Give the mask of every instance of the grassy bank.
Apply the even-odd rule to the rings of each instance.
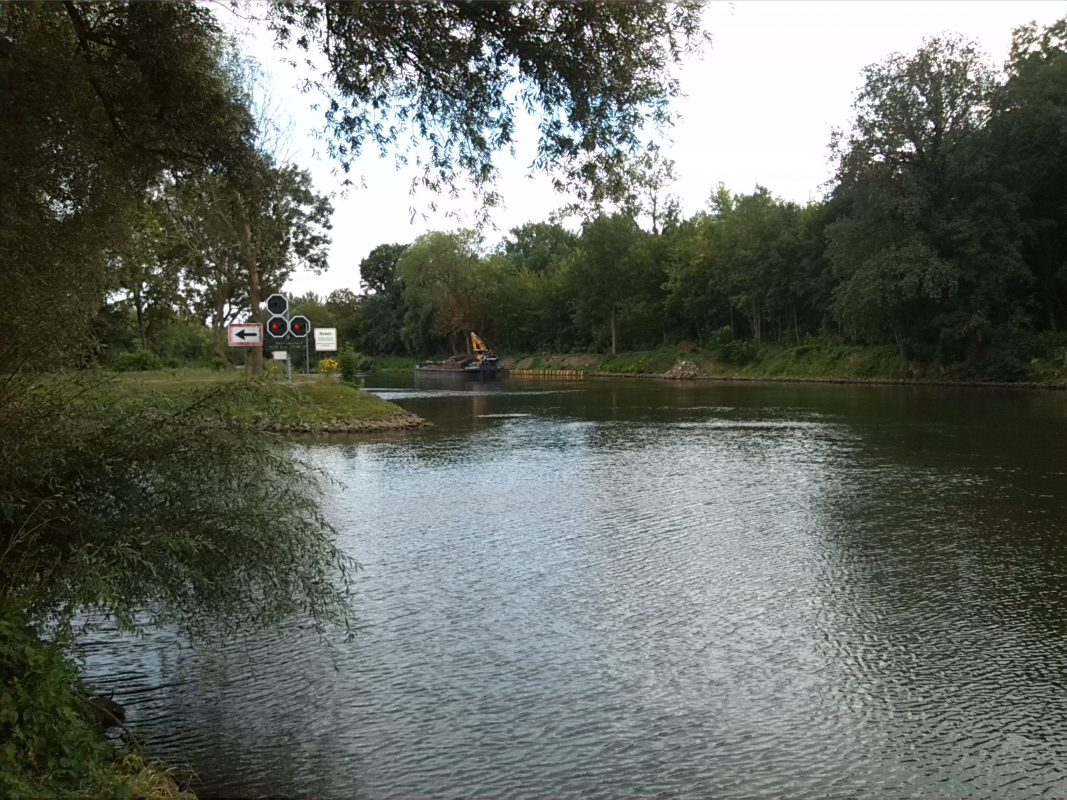
[[[374,356],[369,358],[373,365],[373,372],[400,372],[411,373],[419,359],[410,356]]]
[[[202,418],[241,422],[280,432],[366,432],[421,427],[428,423],[396,406],[350,385],[318,375],[295,376],[292,384],[276,375],[250,380],[241,373],[185,369],[109,375],[97,393],[103,401],[131,408],[149,407],[177,413],[189,413]]]
[[[1047,346],[1031,357],[1001,356],[978,363],[924,364],[906,359],[893,347],[864,347],[834,344],[812,344],[789,348],[774,346],[757,348],[749,343],[737,342],[714,350],[691,347],[667,347],[654,350],[611,354],[553,354],[515,355],[505,360],[512,369],[555,370],[584,370],[587,374],[665,376],[673,370],[688,377],[701,378],[870,382],[1028,383],[1067,388],[1067,342]]]

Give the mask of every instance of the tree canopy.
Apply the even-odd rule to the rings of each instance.
[[[539,142],[534,167],[556,169],[557,183],[590,200],[621,196],[624,167],[643,145],[648,126],[663,126],[670,116],[669,102],[680,90],[671,68],[687,53],[702,46],[701,3],[689,0],[673,3],[516,3],[500,0],[472,3],[456,0],[419,3],[346,3],[284,2],[273,5],[268,19],[279,40],[325,56],[328,66],[318,83],[331,99],[326,113],[331,135],[331,150],[345,169],[370,144],[423,167],[422,184],[435,192],[454,188],[462,180],[487,190],[490,202],[497,199],[490,186],[496,173],[492,155],[513,145],[519,109],[529,110],[539,121]]]

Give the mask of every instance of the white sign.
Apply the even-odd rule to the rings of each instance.
[[[228,343],[230,347],[258,347],[262,345],[263,340],[262,329],[262,325],[258,323],[242,323],[240,324],[233,324],[228,327]]]
[[[337,333],[336,328],[314,328],[315,346],[315,352],[337,352]]]
[[[283,350],[272,351],[272,360],[288,360],[288,352]]]

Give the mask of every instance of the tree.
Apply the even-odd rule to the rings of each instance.
[[[731,197],[728,212],[724,209],[719,223],[720,232],[713,258],[720,286],[736,310],[747,315],[752,336],[757,344],[764,340],[768,322],[777,321],[780,334],[786,326],[784,317],[795,314],[796,299],[791,272],[796,268],[795,247],[796,227],[799,209],[796,205],[778,200],[765,187],[757,186],[753,194]]]
[[[395,354],[403,352],[405,347],[402,332],[405,314],[403,294],[399,276],[399,264],[410,245],[394,243],[377,245],[359,264],[361,285],[368,294],[359,303],[360,323],[359,348],[365,352],[380,354]]]
[[[414,352],[426,352],[437,341],[446,340],[455,348],[457,340],[466,341],[466,333],[476,326],[482,317],[483,305],[479,302],[484,294],[485,283],[479,267],[481,262],[475,251],[476,236],[471,230],[453,233],[433,232],[420,237],[407,249],[398,266],[405,306],[405,338]]]
[[[577,315],[591,328],[606,326],[610,336],[611,353],[616,354],[618,347],[617,317],[622,304],[629,295],[635,261],[632,254],[642,233],[631,217],[622,214],[600,216],[583,226],[580,248],[570,263],[570,272]]]
[[[516,268],[522,268],[541,273],[558,270],[563,261],[577,248],[578,237],[559,224],[544,222],[530,222],[512,229],[502,243],[501,249],[508,261]]]
[[[170,246],[155,203],[146,200],[141,206],[130,209],[130,234],[118,251],[112,253],[108,261],[107,279],[112,302],[132,309],[140,350],[150,349],[150,338],[154,336],[170,321],[180,314],[183,301],[180,285],[180,271],[169,254]]]
[[[853,132],[838,141],[838,186],[833,196],[844,213],[829,229],[831,263],[842,281],[835,294],[835,314],[852,336],[870,341],[891,340],[907,352],[953,358],[976,354],[989,344],[996,329],[1012,325],[1028,283],[1013,232],[1014,208],[1005,190],[990,179],[989,154],[982,146],[982,130],[988,116],[994,77],[975,46],[956,38],[932,38],[911,56],[896,55],[865,70],[865,82],[856,99]]]
[[[665,310],[668,322],[683,339],[694,338],[702,343],[717,329],[732,323],[732,307],[723,282],[717,272],[716,262],[721,234],[721,226],[714,217],[702,212],[681,223],[673,239],[674,257],[669,269],[666,284]]]
[[[103,415],[83,387],[55,380],[46,386],[16,377],[0,388],[0,438],[6,445],[0,470],[0,609],[28,611],[34,620],[52,619],[66,626],[80,609],[95,609],[112,614],[122,627],[136,627],[134,614],[146,611],[156,622],[176,622],[192,632],[273,623],[301,610],[321,623],[346,618],[346,603],[337,581],[350,563],[337,549],[334,532],[318,511],[321,476],[277,443],[247,428],[197,424],[217,404],[241,403],[241,393],[263,390],[254,384],[235,384],[195,403],[155,401],[152,408],[112,401]]]
[[[513,143],[518,108],[527,108],[541,120],[537,168],[558,167],[557,182],[589,200],[617,196],[626,160],[638,147],[646,123],[666,124],[669,103],[679,90],[670,68],[701,43],[700,2],[515,4],[501,0],[474,3],[442,0],[426,3],[338,3],[294,2],[272,5],[270,21],[280,40],[323,53],[329,66],[318,84],[331,99],[327,112],[333,152],[346,170],[368,143],[388,151],[403,142],[416,164],[424,168],[422,185],[436,191],[454,187],[462,177],[487,190],[495,174],[493,153]],[[490,190],[486,199],[499,200]]]
[[[398,288],[397,266],[409,245],[397,244],[383,244],[375,247],[370,252],[360,263],[359,268],[361,285],[368,293],[390,295],[395,293]]]
[[[6,369],[33,359],[78,358],[90,339],[89,325],[105,286],[104,276],[109,254],[121,250],[130,232],[127,210],[141,205],[147,188],[167,169],[179,174],[189,169],[222,169],[251,136],[251,117],[235,97],[220,62],[221,36],[208,10],[188,4],[9,4],[0,15],[0,105],[0,208],[0,253],[14,316],[11,334],[0,349],[0,363]],[[66,332],[63,338],[35,336],[31,316],[44,306],[50,308],[50,318]]]
[[[325,309],[333,316],[338,332],[338,343],[340,347],[362,348],[363,322],[363,317],[360,306],[362,298],[350,290],[346,289],[333,290],[325,299]]]
[[[677,222],[679,211],[678,198],[668,192],[669,187],[677,180],[674,161],[663,156],[658,146],[654,145],[636,159],[630,167],[628,173],[629,189],[627,203],[631,208],[631,213],[648,218],[652,235],[659,235],[664,224],[669,226]]]
[[[1043,29],[1035,25],[1023,26],[1014,32],[1006,82],[994,94],[989,146],[995,155],[995,174],[1014,194],[1020,210],[1024,258],[1033,275],[1037,293],[1038,325],[1053,330],[1067,329],[1067,218],[1067,205],[1063,201],[1063,188],[1067,183],[1067,17]]]

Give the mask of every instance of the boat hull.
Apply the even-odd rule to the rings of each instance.
[[[431,375],[435,377],[450,377],[458,379],[477,380],[492,380],[508,378],[509,371],[496,365],[483,364],[473,367],[455,368],[442,365],[419,365],[414,368],[417,375]]]

